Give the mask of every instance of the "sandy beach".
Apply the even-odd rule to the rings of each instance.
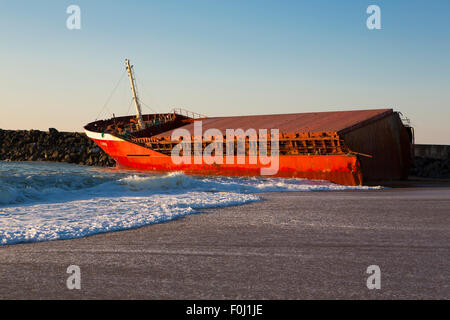
[[[264,201],[226,208],[212,209],[174,221],[124,231],[101,234],[79,239],[0,246],[0,299],[450,299],[450,187],[397,188],[374,191],[345,191],[270,193],[262,194]],[[67,290],[66,283],[68,276],[66,270],[69,265],[78,265],[81,269],[81,290]],[[368,290],[366,268],[371,265],[378,265],[381,270],[381,290]]]

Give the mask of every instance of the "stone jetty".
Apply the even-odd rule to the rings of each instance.
[[[115,161],[110,157],[83,133],[73,132],[60,132],[56,129],[50,128],[48,132],[36,130],[4,130],[0,129],[0,160],[5,161],[49,161],[64,162],[92,166],[115,166]]]

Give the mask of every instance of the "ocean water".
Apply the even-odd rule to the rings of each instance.
[[[200,209],[238,205],[261,200],[259,193],[266,192],[373,189],[368,187],[355,187],[343,186],[324,181],[312,181],[299,179],[220,177],[193,177],[177,172],[166,174],[156,174],[143,172],[90,167],[59,163],[31,162],[0,162],[0,245],[84,237],[99,233],[134,228],[146,225],[168,221],[199,212]]]

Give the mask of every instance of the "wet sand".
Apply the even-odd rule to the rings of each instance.
[[[0,247],[0,299],[15,299],[450,299],[450,187],[404,188],[369,191],[271,193],[260,195],[266,200],[241,206],[209,210],[174,221],[131,230],[102,234],[80,239],[13,245]],[[68,290],[66,286],[67,275],[66,270],[69,265],[78,265],[81,269],[81,290]],[[369,290],[366,286],[368,265],[378,265],[381,269],[381,290]]]

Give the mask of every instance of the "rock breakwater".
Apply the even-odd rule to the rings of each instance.
[[[83,165],[96,166],[115,166],[115,161],[110,157],[83,133],[74,132],[61,132],[51,127],[48,132],[36,130],[4,130],[0,129],[0,160],[7,161],[52,161],[72,163]]]

